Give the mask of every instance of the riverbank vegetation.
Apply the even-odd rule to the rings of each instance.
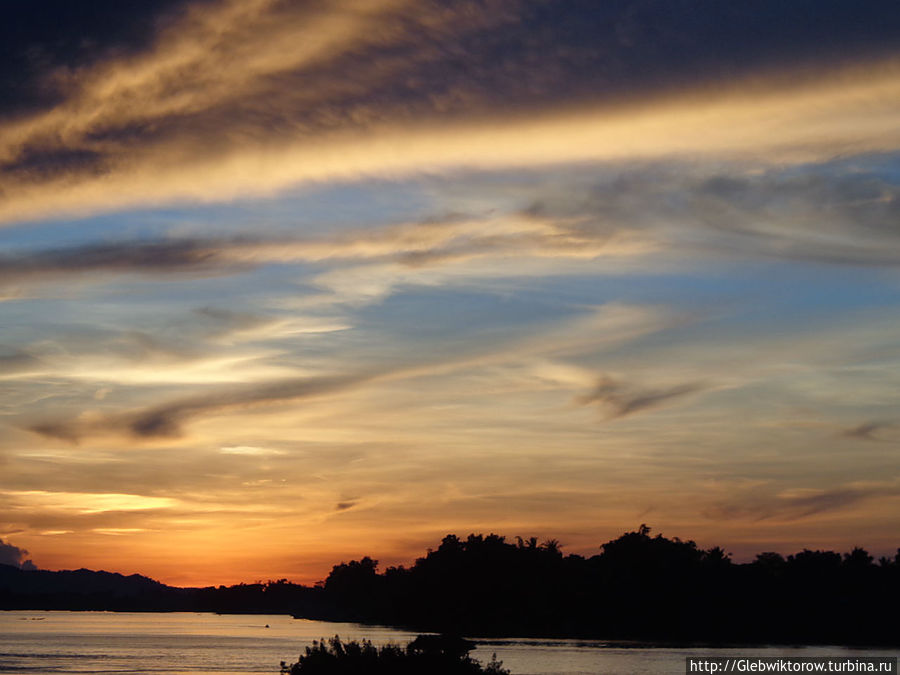
[[[325,581],[311,588],[284,581],[193,589],[170,588],[143,577],[89,571],[61,572],[31,571],[0,565],[0,609],[72,609],[148,611],[212,611],[222,613],[289,613],[301,618],[383,624],[420,631],[475,636],[569,637],[711,643],[900,644],[894,609],[900,604],[900,554],[876,560],[861,547],[845,553],[805,550],[787,557],[773,552],[760,552],[752,562],[737,564],[721,547],[702,549],[692,541],[663,537],[642,526],[600,546],[595,556],[565,555],[558,541],[509,540],[497,535],[445,536],[439,546],[411,564],[380,570],[377,561],[369,556],[335,565]]]
[[[900,599],[900,554],[877,562],[862,548],[846,553],[807,550],[786,557],[770,552],[758,554],[752,563],[736,564],[720,547],[702,549],[693,542],[652,534],[645,525],[603,545],[596,556],[564,555],[558,542],[530,540],[510,542],[497,535],[446,536],[440,546],[408,567],[392,567],[379,574],[376,561],[368,558],[337,565],[324,583],[325,612],[308,618],[352,620],[479,636],[550,636],[690,642],[791,642],[813,644],[898,644],[895,609]]]

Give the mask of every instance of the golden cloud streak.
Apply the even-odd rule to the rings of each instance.
[[[73,175],[43,184],[17,184],[0,203],[0,219],[9,222],[64,212],[85,213],[175,201],[219,201],[243,195],[269,194],[305,182],[357,179],[363,177],[396,177],[464,168],[481,170],[539,166],[575,162],[708,157],[783,163],[820,161],[842,154],[900,149],[900,68],[895,61],[861,70],[844,71],[802,87],[784,87],[689,95],[616,110],[608,107],[550,112],[514,119],[447,122],[432,120],[415,127],[393,128],[383,125],[362,131],[331,133],[315,140],[301,139],[275,148],[264,142],[235,142],[224,152],[192,145],[189,137],[145,149],[104,175]]]
[[[171,508],[179,504],[178,500],[166,497],[153,497],[133,494],[103,493],[57,492],[36,490],[27,491],[7,491],[2,494],[23,502],[30,508],[37,508],[53,510],[72,511],[86,515],[120,511],[132,511]]]
[[[0,146],[0,160],[13,160],[25,147],[50,143],[69,145],[83,142],[85,136],[103,130],[150,122],[171,115],[191,115],[249,93],[258,78],[294,69],[329,58],[353,46],[357,48],[372,41],[384,39],[384,14],[404,4],[406,0],[337,0],[324,8],[287,12],[274,11],[275,0],[231,0],[216,7],[193,8],[183,20],[161,35],[153,51],[130,59],[108,62],[89,70],[59,76],[73,94],[67,102],[43,114],[7,125]]]

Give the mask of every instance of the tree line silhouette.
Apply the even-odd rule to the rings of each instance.
[[[900,644],[897,608],[900,603],[900,554],[876,561],[861,547],[846,553],[807,550],[785,557],[772,552],[760,553],[752,563],[735,564],[721,548],[700,549],[695,542],[653,535],[645,525],[603,545],[596,556],[564,555],[558,540],[517,539],[514,543],[499,535],[445,536],[439,546],[411,564],[379,570],[377,561],[368,557],[335,565],[325,581],[311,588],[282,581],[192,589],[171,588],[137,575],[129,577],[102,572],[41,572],[0,566],[0,609],[93,609],[147,611],[211,611],[223,613],[288,613],[301,618],[383,624],[416,630],[474,636],[529,636],[732,643],[790,642],[812,644]]]
[[[496,535],[445,536],[440,546],[408,568],[392,566],[379,575],[376,562],[369,558],[336,565],[323,585],[329,611],[318,617],[407,626],[415,629],[484,636],[555,636],[678,641],[874,644],[900,642],[897,608],[900,597],[900,549],[893,559],[882,558],[878,563],[860,547],[847,554],[806,550],[786,558],[776,553],[760,553],[751,564],[734,564],[722,548],[700,549],[694,542],[652,535],[645,525],[605,544],[596,556],[563,555],[558,541],[517,540],[515,545]]]

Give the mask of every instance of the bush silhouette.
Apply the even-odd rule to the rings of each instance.
[[[474,643],[462,639],[442,636],[420,636],[404,648],[393,644],[376,647],[370,640],[342,642],[338,635],[328,640],[314,641],[312,646],[307,646],[297,662],[291,665],[281,662],[281,675],[511,675],[495,657],[484,667],[476,660],[468,656],[468,652],[475,647]]]

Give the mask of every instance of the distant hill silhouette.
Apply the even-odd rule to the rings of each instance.
[[[14,566],[0,564],[0,609],[148,611],[205,611],[223,613],[259,613],[288,614],[300,607],[315,611],[324,594],[318,589],[289,583],[285,580],[251,584],[240,584],[228,587],[182,588],[169,586],[140,575],[125,576],[115,573],[82,569],[74,571],[27,571]]]
[[[0,565],[0,609],[84,609],[113,610],[139,608],[146,609],[169,609],[178,598],[184,596],[185,590],[166,586],[149,578],[139,575],[124,576],[116,573],[83,569],[57,572],[39,570],[31,571],[8,565]]]
[[[860,547],[848,553],[806,550],[786,557],[770,552],[759,554],[753,563],[735,564],[721,548],[701,549],[694,542],[651,535],[645,526],[604,544],[596,556],[564,555],[557,541],[522,540],[512,543],[497,535],[446,536],[438,547],[408,567],[392,567],[379,573],[377,561],[368,557],[336,565],[324,582],[311,588],[282,581],[191,589],[169,587],[144,577],[83,570],[68,572],[25,571],[0,564],[0,609],[84,609],[150,611],[210,611],[224,613],[290,613],[297,617],[393,625],[423,631],[475,636],[585,637],[683,642],[850,644],[900,644],[900,623],[896,609],[900,602],[900,555],[875,561]]]

